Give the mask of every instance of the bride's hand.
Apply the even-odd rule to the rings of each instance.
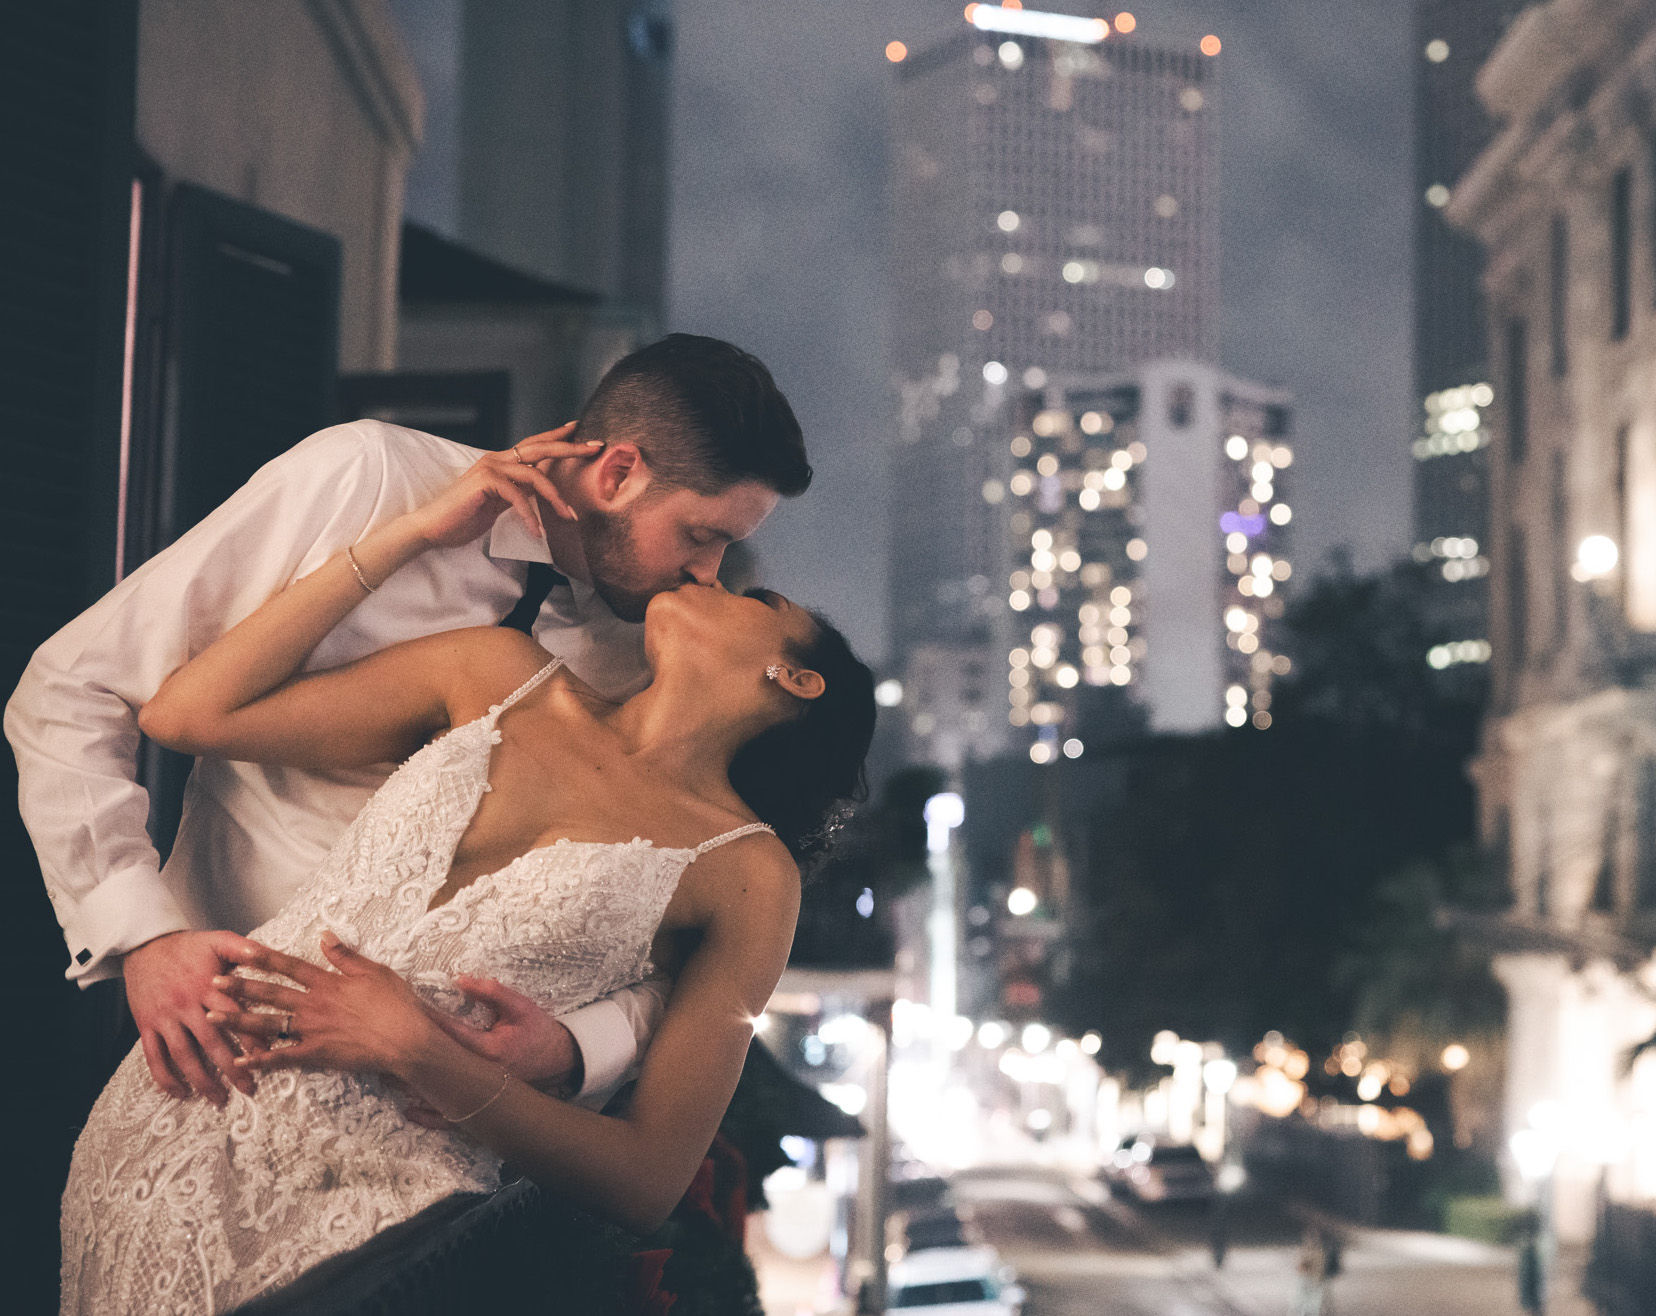
[[[427,1006],[429,1018],[447,1035],[477,1055],[493,1061],[515,1077],[551,1096],[567,1099],[580,1091],[584,1075],[582,1054],[570,1029],[539,1007],[533,999],[494,980],[459,974],[454,981],[468,1002],[480,1002],[491,1009],[495,1020],[486,1028],[478,1027],[450,1013]],[[404,1107],[405,1116],[422,1127],[446,1129],[453,1127],[436,1109],[417,1097],[411,1097]]]
[[[563,519],[576,520],[578,516],[546,474],[553,460],[572,457],[592,457],[603,449],[602,441],[570,442],[576,423],[571,422],[556,429],[529,437],[503,451],[486,453],[451,486],[427,504],[406,515],[422,541],[433,548],[469,543],[487,530],[505,509],[512,508],[535,538],[543,533],[534,495],[538,495]]]
[[[372,1071],[395,1073],[400,1063],[427,1042],[435,1030],[416,994],[395,971],[355,953],[330,933],[322,934],[322,952],[337,973],[252,942],[224,958],[239,965],[282,976],[298,984],[297,988],[250,978],[220,977],[213,983],[244,1006],[239,1012],[211,1012],[208,1017],[216,1024],[269,1042],[288,1042],[236,1058],[235,1065],[251,1071],[299,1067],[355,1072]]]

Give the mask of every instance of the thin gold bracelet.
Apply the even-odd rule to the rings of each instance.
[[[466,1115],[459,1117],[443,1117],[453,1124],[459,1124],[476,1117],[497,1101],[504,1093],[510,1081],[511,1076],[509,1071],[504,1071],[499,1089],[481,1105]]]
[[[369,583],[354,555],[352,546],[346,546],[345,553],[350,565],[359,582],[366,592],[372,594],[377,588]]]

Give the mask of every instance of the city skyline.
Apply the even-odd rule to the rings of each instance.
[[[1064,654],[1056,672],[1095,687],[1131,681],[1132,664],[1104,662],[1096,643],[1076,647],[1075,609],[1111,611],[1110,579],[1136,570],[1126,535],[1109,534],[1118,503],[1130,518],[1143,513],[1116,488],[1097,484],[1114,454],[1108,439],[1083,439],[1066,411],[1040,408],[1049,380],[1104,375],[1162,358],[1209,359],[1216,348],[1218,142],[1222,112],[1211,54],[1101,36],[1102,24],[1057,25],[1069,37],[980,30],[965,22],[935,45],[890,51],[899,73],[891,133],[891,295],[897,422],[891,454],[893,490],[926,490],[925,497],[900,497],[891,505],[891,668],[912,687],[903,707],[911,754],[951,767],[1023,745],[1033,716],[1038,753],[1056,754],[1059,736],[1079,729],[1073,700],[1030,702],[1028,658]],[[1048,32],[1055,22],[1041,13],[1005,16],[996,11],[996,26]],[[1217,497],[1193,535],[1216,543]],[[1013,661],[1010,713],[993,692]],[[1223,631],[1215,608],[1209,637],[1216,651]],[[1047,584],[1030,592],[1031,566]]]
[[[886,102],[896,79],[881,50],[893,38],[921,47],[960,28],[961,7],[943,0],[857,1],[805,8],[784,24],[751,0],[676,7],[667,327],[733,337],[774,367],[810,435],[818,478],[809,496],[784,505],[756,539],[768,579],[832,614],[871,657],[886,652],[883,463],[892,401],[886,361],[884,213]],[[1359,568],[1374,568],[1407,552],[1411,539],[1409,440],[1416,430],[1409,361],[1409,229],[1412,211],[1408,108],[1414,59],[1409,0],[1386,0],[1354,10],[1320,0],[1286,0],[1246,8],[1195,0],[1136,8],[1142,41],[1195,46],[1205,31],[1223,37],[1219,68],[1230,117],[1219,203],[1224,252],[1219,364],[1240,375],[1286,386],[1297,396],[1297,557],[1311,573],[1335,545],[1349,543]],[[445,158],[452,168],[455,55],[441,19],[457,0],[395,0],[427,85],[430,130],[411,185],[410,212],[442,229]]]

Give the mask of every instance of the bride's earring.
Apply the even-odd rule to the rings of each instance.
[[[779,664],[771,664],[765,670],[765,674],[768,679],[775,681],[779,679],[785,669]]]

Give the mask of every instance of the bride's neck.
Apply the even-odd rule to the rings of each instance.
[[[647,757],[663,769],[687,781],[704,779],[724,781],[737,751],[758,731],[756,710],[721,697],[717,684],[699,673],[658,671],[650,686],[618,706],[606,721],[625,741],[634,755]]]

